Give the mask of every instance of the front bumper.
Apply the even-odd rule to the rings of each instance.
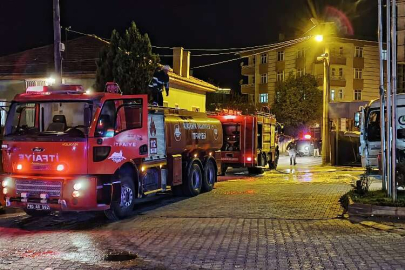
[[[90,176],[70,176],[66,177],[54,176],[39,176],[17,175],[10,174],[6,175],[0,175],[1,190],[0,197],[0,204],[8,207],[26,209],[28,204],[40,204],[49,206],[51,211],[96,211],[110,209],[109,205],[97,203],[97,177]],[[74,185],[80,182],[80,188],[77,190],[74,189]],[[73,195],[75,191],[75,196]]]

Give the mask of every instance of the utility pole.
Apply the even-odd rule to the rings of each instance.
[[[386,158],[387,166],[386,165],[387,171],[387,186],[388,196],[392,196],[392,162],[391,157],[392,159],[392,146],[391,141],[392,137],[391,118],[391,114],[392,110],[391,105],[391,64],[390,66],[391,60],[391,4],[391,0],[387,0],[386,3],[386,14],[386,19],[387,35],[386,34],[387,42],[387,89],[386,93],[387,109],[387,127],[386,131],[387,135],[386,136],[387,142],[386,147],[387,145],[387,154]]]
[[[325,44],[325,50],[324,54],[320,57],[319,56],[317,60],[322,59],[324,64],[324,70],[323,93],[323,112],[322,133],[322,164],[325,165],[330,163],[330,138],[329,117],[328,113],[330,85],[329,62],[329,47]]]
[[[394,202],[397,200],[397,196],[396,173],[396,145],[397,133],[396,124],[397,120],[396,116],[397,100],[397,44],[397,17],[396,4],[396,0],[392,0],[392,28],[391,32],[392,38],[392,120],[391,118],[392,124],[392,155],[391,159],[392,165],[392,198]]]
[[[62,67],[61,48],[61,37],[60,16],[60,11],[59,0],[53,0],[53,15],[54,37],[54,52],[55,74],[55,82],[58,86],[58,84],[62,84],[62,70],[61,65]]]
[[[386,154],[387,156],[386,149],[386,145],[385,110],[385,100],[384,77],[384,73],[383,50],[383,33],[382,4],[382,0],[378,0],[378,34],[379,42],[380,76],[380,112],[381,134],[381,154],[382,176],[382,190],[387,190],[387,173]]]

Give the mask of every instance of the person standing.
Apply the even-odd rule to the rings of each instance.
[[[166,96],[170,95],[169,94],[169,78],[168,73],[171,67],[167,65],[160,68],[157,68],[149,85],[149,88],[153,99],[152,104],[154,106],[163,106],[163,88],[164,86],[166,92]]]
[[[319,141],[315,139],[313,141],[313,148],[314,154],[313,152],[314,157],[319,157]]]
[[[289,144],[287,146],[286,150],[288,151],[290,159],[290,165],[296,165],[296,161],[297,147],[297,143],[294,138],[293,138]]]

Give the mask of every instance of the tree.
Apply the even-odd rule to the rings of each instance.
[[[138,94],[147,93],[148,85],[157,66],[160,60],[158,56],[152,53],[152,47],[149,38],[147,34],[142,35],[134,22],[131,25],[126,31],[122,37],[115,29],[112,33],[110,43],[103,47],[100,53],[100,57],[96,62],[97,66],[96,89],[100,91],[104,90],[106,82],[111,81],[117,82],[124,94]]]
[[[317,121],[319,121],[322,116],[322,105],[323,95],[322,91],[318,89],[318,85],[316,79],[313,75],[307,74],[303,76],[296,77],[291,74],[285,82],[281,82],[276,85],[276,92],[275,101],[272,107],[278,122],[284,123],[286,127],[291,127],[294,131],[291,133],[296,133],[296,130],[304,126],[307,127]]]

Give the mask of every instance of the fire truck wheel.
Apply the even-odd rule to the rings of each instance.
[[[277,168],[279,156],[278,157],[278,152],[276,152],[276,156],[274,161],[272,160],[269,161],[269,169],[274,170],[278,169]]]
[[[183,191],[186,196],[191,196],[189,197],[197,196],[201,191],[201,190],[203,179],[201,168],[196,162],[193,162],[189,167],[186,181],[183,184]]]
[[[204,175],[202,185],[202,191],[207,192],[211,191],[213,189],[216,179],[216,174],[215,167],[212,161],[210,160],[208,160],[204,168]]]
[[[35,217],[41,217],[49,215],[52,212],[46,211],[42,211],[32,210],[24,209],[25,213],[30,216]]]
[[[131,214],[133,210],[135,202],[136,192],[135,186],[131,175],[125,175],[120,178],[121,184],[121,197],[114,200],[111,204],[111,209],[106,211],[107,218],[113,217],[115,220],[114,215],[117,219],[121,219]]]

